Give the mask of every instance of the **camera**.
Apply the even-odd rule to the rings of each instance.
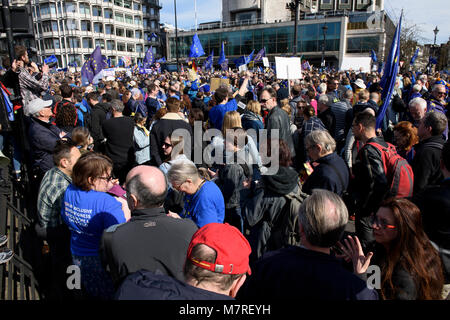
[[[33,47],[29,47],[28,49],[27,47],[28,56],[30,59],[35,56],[36,56],[38,51],[37,49]]]

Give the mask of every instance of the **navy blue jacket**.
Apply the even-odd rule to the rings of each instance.
[[[231,297],[213,292],[194,287],[169,276],[165,275],[157,274],[144,270],[139,270],[126,278],[116,293],[115,298],[117,300],[233,300]]]
[[[60,134],[61,130],[56,126],[50,123],[46,123],[35,118],[31,116],[31,122],[28,133],[29,133],[29,138],[32,155],[33,163],[33,168],[37,168],[40,173],[44,174],[50,169],[54,166],[53,157],[52,153],[55,146],[57,142],[60,138]]]
[[[333,192],[339,195],[341,195],[347,190],[349,182],[349,170],[344,160],[335,153],[333,153],[322,157],[316,161],[319,165],[315,167],[313,172],[306,180],[302,187],[302,191],[311,195],[313,189],[325,189]]]
[[[333,256],[299,247],[290,246],[276,251],[269,252],[265,255],[252,266],[252,274],[246,281],[238,293],[237,299],[266,300],[313,300],[378,300],[377,291],[368,289],[365,282],[342,266],[340,261]]]

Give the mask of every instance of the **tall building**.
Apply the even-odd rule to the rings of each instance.
[[[298,22],[296,55],[301,56],[315,66],[320,66],[323,55],[327,66],[339,68],[344,60],[352,58],[369,57],[372,49],[376,52],[379,60],[383,61],[389,50],[392,38],[395,31],[395,25],[384,10],[384,0],[300,0],[299,18]],[[231,65],[234,58],[265,48],[267,57],[286,55],[293,55],[295,15],[287,6],[290,0],[222,0],[222,21],[218,22],[204,23],[198,26],[197,31],[193,30],[178,32],[179,52],[179,58],[187,58],[192,40],[192,36],[197,32],[203,47],[207,55],[213,50],[216,57],[219,55],[221,43],[225,41],[225,53]],[[175,36],[172,32],[168,37],[168,59],[174,61],[176,56],[175,49]]]
[[[132,64],[142,60],[148,48],[152,46],[154,52],[157,56],[161,54],[162,43],[160,39],[159,12],[161,7],[158,0],[87,0],[77,1],[31,0],[31,6],[38,57],[42,60],[54,54],[58,60],[58,67],[67,67],[69,63],[74,62],[81,67],[96,46],[100,46],[102,53],[106,58],[110,58],[113,65],[117,65],[119,60],[123,55],[131,58]],[[151,38],[152,33],[156,34],[159,38]]]

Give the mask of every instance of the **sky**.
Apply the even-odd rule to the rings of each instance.
[[[417,25],[422,31],[421,35],[424,39],[424,43],[432,43],[434,40],[434,30],[436,25],[440,31],[437,35],[436,43],[440,44],[448,41],[450,36],[450,11],[449,0],[385,0],[385,9],[393,19],[398,20],[401,10],[404,9],[406,23],[410,25]],[[208,22],[221,20],[222,0],[197,0],[197,19],[198,23]],[[176,0],[177,8],[177,19],[178,27],[184,29],[193,29],[195,24],[195,19],[194,0]],[[159,0],[162,7],[160,14],[161,18],[161,23],[165,23],[175,25],[174,12],[174,0]]]

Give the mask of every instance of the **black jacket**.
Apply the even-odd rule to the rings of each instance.
[[[102,129],[104,136],[107,140],[105,146],[106,155],[112,159],[115,165],[121,165],[126,164],[133,165],[135,161],[134,139],[133,141],[134,133],[134,129],[135,125],[133,119],[129,117],[121,116],[123,117],[112,118],[104,121],[102,125]]]
[[[335,153],[317,159],[318,166],[314,167],[314,171],[306,180],[302,187],[302,191],[311,195],[313,189],[325,189],[334,192],[341,196],[347,189],[349,182],[349,170],[344,160]]]
[[[163,208],[153,208],[151,209],[140,209],[132,212],[132,218],[126,223],[110,227],[104,231],[99,251],[104,266],[108,266],[115,285],[119,285],[126,276],[139,270],[144,269],[161,274],[165,274],[184,281],[183,267],[188,247],[192,236],[198,228],[190,219],[175,219],[167,216]]]
[[[111,107],[109,103],[98,103],[91,108],[91,126],[90,130],[92,138],[94,139],[94,143],[97,149],[101,141],[104,140],[104,137],[102,129],[102,125],[106,118],[107,113],[109,112]]]
[[[330,107],[328,109],[322,112],[318,113],[317,117],[321,120],[325,127],[333,138],[335,137],[336,129],[336,118]]]
[[[115,295],[115,300],[233,300],[231,297],[191,286],[181,281],[165,275],[152,273],[151,271],[141,270],[127,277]]]
[[[420,209],[422,216],[423,227],[430,240],[436,244],[441,249],[439,250],[444,266],[446,279],[446,283],[450,283],[450,179],[445,179],[438,185],[426,187],[423,191],[413,197],[413,201]]]
[[[305,249],[300,247],[291,246],[267,254],[252,267],[252,274],[244,284],[238,294],[237,299],[250,300],[293,300],[299,301],[306,300],[378,300],[378,295],[376,291],[368,289],[366,283],[351,272],[346,270],[336,258],[330,255]]]
[[[418,143],[414,148],[416,152],[411,164],[414,175],[414,194],[416,194],[423,190],[428,185],[435,185],[442,181],[443,177],[440,167],[441,154],[444,141],[441,136],[433,136]]]
[[[287,202],[286,195],[298,188],[298,175],[294,169],[286,167],[280,167],[276,175],[264,175],[257,187],[252,190],[252,194],[249,194],[248,199],[244,204],[242,208],[243,215],[250,229],[249,241],[252,251],[250,258],[254,261],[260,257],[267,251],[279,249],[273,246],[271,242],[271,230],[273,226],[278,220],[279,216]]]
[[[368,216],[372,213],[376,212],[381,202],[387,194],[389,190],[387,178],[384,169],[381,152],[374,147],[368,144],[368,142],[375,142],[387,148],[386,142],[381,137],[376,137],[369,140],[359,152],[352,169],[355,177],[354,184],[354,194],[356,201],[356,205],[359,216]]]
[[[186,132],[190,134],[191,140],[191,145],[194,142],[192,128],[189,123],[185,121],[176,113],[168,113],[154,124],[150,133],[150,149],[152,161],[156,166],[160,166],[163,162],[164,154],[162,150],[162,146],[166,137],[170,135],[177,129],[183,129],[187,130]]]
[[[269,113],[266,120],[266,128],[268,131],[269,138],[271,134],[270,129],[279,129],[279,138],[285,141],[289,147],[291,152],[291,157],[295,157],[295,151],[292,136],[290,129],[290,125],[288,113],[283,110],[276,105]]]

